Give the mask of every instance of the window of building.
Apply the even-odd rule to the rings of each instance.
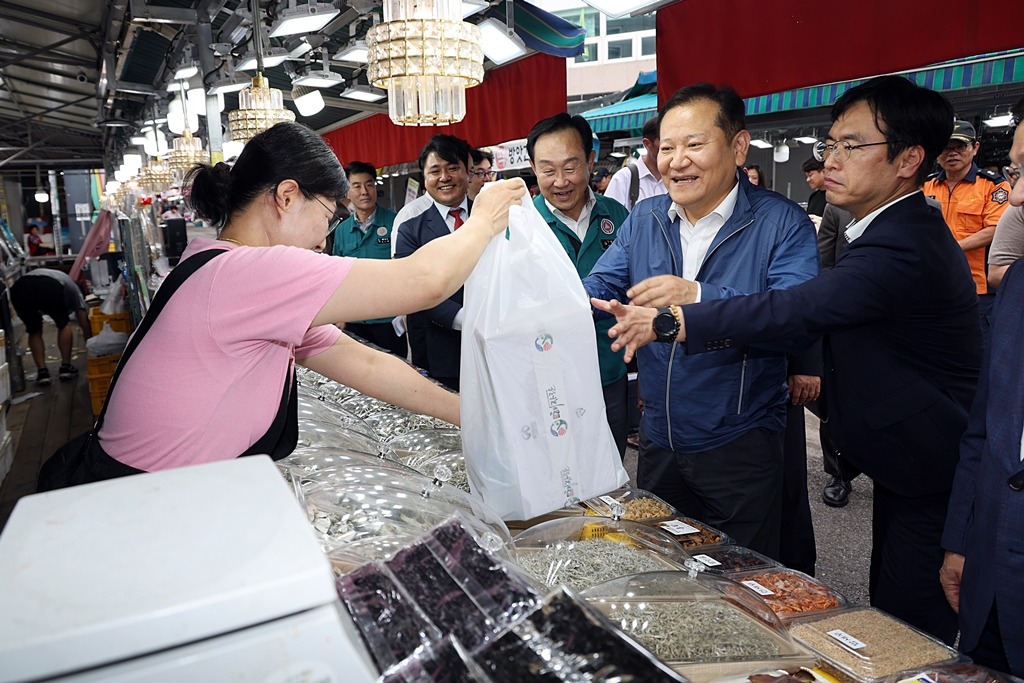
[[[598,58],[597,43],[590,43],[585,45],[585,49],[583,53],[574,57],[575,63],[584,63],[597,61]]]
[[[582,8],[571,10],[564,10],[553,13],[560,17],[581,28],[585,29],[588,37],[596,37],[601,35],[600,28],[600,14],[597,10],[588,8]]]
[[[627,39],[629,40],[609,41],[607,45],[609,60],[628,58],[633,57],[633,39]]]
[[[643,56],[656,55],[656,36],[649,36],[641,38],[641,55]]]
[[[656,26],[655,19],[655,13],[651,13],[635,17],[624,17],[617,19],[607,19],[606,24],[607,35],[612,35],[649,30],[654,30]]]

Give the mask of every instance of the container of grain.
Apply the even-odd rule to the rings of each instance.
[[[854,608],[834,613],[797,619],[790,623],[790,633],[796,640],[805,644],[821,655],[823,669],[844,683],[875,683],[896,672],[932,664],[951,663],[959,659],[958,652],[929,635],[879,610],[872,608]]]

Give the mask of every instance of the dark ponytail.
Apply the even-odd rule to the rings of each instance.
[[[307,198],[317,195],[336,201],[346,195],[348,184],[343,169],[334,153],[318,134],[301,124],[287,122],[276,125],[252,138],[244,147],[233,166],[220,162],[216,166],[197,165],[186,174],[185,183],[191,186],[189,205],[196,214],[213,225],[220,227],[226,224],[233,214],[249,207],[254,200],[264,193],[274,191],[279,183],[288,179],[294,180]]]

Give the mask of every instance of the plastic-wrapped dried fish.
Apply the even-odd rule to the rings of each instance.
[[[387,444],[387,450],[392,453],[399,459],[408,465],[411,460],[420,462],[434,455],[454,450],[462,450],[461,432],[457,429],[423,429],[404,434],[391,439]]]
[[[297,447],[341,448],[376,456],[380,451],[379,442],[372,438],[336,425],[309,420],[300,419],[298,423],[299,433]]]
[[[367,416],[365,420],[380,440],[386,442],[397,436],[410,432],[432,427],[432,418],[401,409],[395,409],[375,413]]]
[[[341,403],[341,407],[363,419],[373,414],[389,410],[396,409],[396,407],[378,399],[369,396],[362,395],[350,398]]]

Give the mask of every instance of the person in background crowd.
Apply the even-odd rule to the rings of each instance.
[[[29,337],[29,348],[37,368],[36,385],[45,386],[51,384],[51,377],[45,362],[46,354],[42,331],[43,315],[50,316],[58,330],[57,345],[61,360],[58,375],[60,380],[72,379],[78,375],[78,371],[71,363],[73,332],[68,322],[73,315],[77,320],[87,341],[91,336],[91,326],[82,292],[65,272],[50,269],[38,268],[27,273],[14,282],[10,290],[11,301],[15,310],[24,323]]]
[[[744,181],[741,172],[749,147],[742,99],[732,90],[702,83],[680,89],[667,101],[660,114],[659,169],[669,193],[640,201],[583,284],[592,297],[632,302],[660,319],[663,340],[673,338],[670,305],[692,298],[707,301],[796,285],[815,276],[819,270],[814,228],[806,213],[794,202]],[[687,356],[673,343],[645,346],[638,359],[643,384],[644,412],[640,430],[637,486],[657,494],[684,513],[722,529],[739,543],[773,557],[779,557],[783,474],[783,431],[788,397],[786,348],[735,346],[716,358]]]
[[[949,604],[959,612],[960,649],[978,663],[1022,677],[1024,673],[1024,624],[1019,617],[1024,611],[1024,556],[1021,552],[1024,535],[1024,349],[1024,264],[1019,262],[1007,269],[996,296],[988,345],[968,426],[961,444],[960,457],[942,540],[946,553],[940,576]],[[1017,123],[1009,158],[1020,168],[1024,163],[1024,127],[1018,123],[1024,115],[1024,98],[1011,109]],[[1024,184],[1017,182],[1011,194],[1012,211],[1020,212],[1024,204]]]
[[[987,333],[990,312],[995,293],[989,293],[986,269],[986,248],[991,244],[997,223],[1008,205],[1010,185],[1002,176],[980,169],[975,162],[979,147],[973,125],[966,121],[957,120],[950,139],[938,158],[942,170],[928,179],[924,186],[924,193],[940,202],[945,221],[967,256],[980,300],[980,311],[983,333]]]
[[[424,186],[431,202],[422,206],[422,211],[396,226],[395,258],[406,258],[428,242],[458,230],[469,217],[472,204],[468,197],[471,162],[471,147],[467,142],[454,136],[438,134],[433,136],[421,150],[419,164],[424,176]],[[424,369],[434,378],[455,391],[459,388],[463,310],[463,291],[460,287],[454,294],[430,309],[410,314],[407,321],[413,363]]]
[[[609,185],[612,175],[610,170],[605,167],[598,167],[592,171],[590,182],[590,187],[596,194],[603,195]]]
[[[495,180],[495,173],[493,170],[494,157],[492,153],[484,149],[475,149],[471,151],[472,161],[472,165],[468,193],[469,200],[473,202],[485,183]]]
[[[815,216],[823,217],[826,204],[824,185],[824,164],[816,159],[812,158],[805,160],[801,165],[801,169],[805,174],[807,183],[812,190],[807,202],[807,214]]]
[[[629,213],[616,201],[593,192],[588,184],[595,155],[592,145],[593,134],[590,125],[583,117],[561,113],[536,123],[527,137],[527,149],[532,168],[538,179],[541,195],[534,199],[534,204],[574,264],[581,279],[589,274],[594,265],[615,239],[616,232]],[[626,369],[621,353],[610,351],[611,340],[606,336],[613,320],[595,321],[598,353],[607,419],[620,456],[624,456],[628,432],[627,385]]]
[[[645,123],[642,131],[644,152],[638,162],[631,162],[612,176],[604,195],[619,202],[630,212],[638,201],[654,196],[667,193],[667,189],[657,168],[659,142],[658,117],[653,117]]]
[[[748,180],[753,184],[764,189],[768,189],[765,177],[764,176],[763,171],[759,165],[748,165],[744,167]]]
[[[44,246],[41,239],[38,226],[32,225],[29,229],[29,233],[27,237],[29,256],[42,256],[55,254],[54,249]]]
[[[682,306],[673,339],[684,343],[676,355],[698,360],[758,344],[780,344],[824,336],[826,387],[831,434],[842,456],[874,480],[870,585],[871,604],[949,643],[957,637],[957,621],[937,577],[945,555],[940,542],[962,438],[976,387],[983,346],[975,287],[968,263],[937,209],[929,206],[918,189],[932,163],[950,140],[954,110],[943,96],[896,75],[875,78],[849,90],[834,104],[828,142],[818,143],[816,155],[824,161],[828,202],[848,210],[858,220],[844,230],[849,243],[830,271],[795,287]],[[615,314],[618,322],[608,333],[629,351],[659,338],[656,316],[647,308],[594,300],[597,307]],[[693,295],[674,299],[684,304],[695,301]]]
[[[340,223],[335,232],[332,254],[336,256],[378,259],[391,259],[391,236],[395,213],[377,204],[376,168],[367,162],[353,161],[345,169],[349,184],[348,197],[354,213]],[[404,359],[409,355],[405,335],[398,335],[392,324],[393,317],[346,323],[347,330],[379,346]]]
[[[173,205],[169,205],[166,209],[161,215],[161,219],[165,220],[181,218],[181,214],[177,207]]]
[[[508,226],[507,211],[526,192],[521,180],[501,182],[481,193],[472,215],[456,234],[437,238],[402,260],[338,258],[315,253],[339,220],[336,207],[348,188],[336,156],[319,135],[299,123],[280,123],[249,140],[234,165],[198,166],[189,175],[192,207],[205,222],[223,227],[217,239],[194,238],[181,263],[215,249],[217,256],[197,269],[176,291],[124,367],[110,396],[97,441],[102,450],[87,455],[86,471],[77,480],[91,481],[235,458],[243,454],[266,453],[279,460],[294,448],[298,434],[294,411],[290,412],[295,362],[378,399],[457,424],[460,416],[458,396],[430,382],[404,361],[354,341],[334,326],[356,320],[381,318],[438,305],[460,287],[491,240]]]
[[[988,283],[990,290],[998,288],[1007,269],[1018,259],[1024,256],[1024,207],[1012,206],[1005,210],[996,227],[988,258]]]

